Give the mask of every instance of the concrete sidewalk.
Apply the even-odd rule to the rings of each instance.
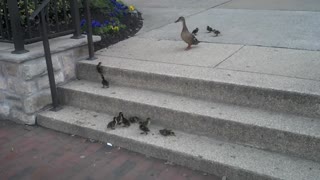
[[[318,1],[312,0],[303,3],[296,0],[286,0],[279,3],[272,1],[235,0],[197,1],[192,0],[180,1],[164,1],[126,0],[130,4],[134,4],[142,10],[145,25],[136,38],[132,38],[115,45],[108,50],[99,52],[105,56],[122,57],[135,60],[154,61],[163,63],[210,68],[218,73],[222,71],[227,73],[232,72],[246,74],[242,77],[263,77],[264,81],[283,84],[290,89],[300,89],[299,92],[319,94],[320,76],[319,70],[320,66],[320,28],[320,6]],[[200,43],[188,52],[182,51],[187,45],[180,40],[181,23],[172,23],[181,15],[185,16],[189,30],[199,27],[198,39],[208,43]],[[217,37],[205,32],[207,24],[220,30],[222,35]],[[274,87],[272,83],[265,83],[271,87]],[[258,79],[252,83],[260,84]],[[243,79],[238,82],[247,81]]]

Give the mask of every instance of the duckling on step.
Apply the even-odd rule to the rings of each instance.
[[[199,30],[199,28],[197,28],[193,30],[192,33],[192,34],[196,36]]]
[[[103,86],[101,87],[104,88],[106,88],[104,87],[109,88],[109,82],[104,78],[103,74],[101,74],[102,82],[101,82]]]
[[[123,116],[124,117],[122,112],[119,112],[119,114],[116,118],[117,122],[117,124],[120,124],[118,125],[122,124],[123,120]]]
[[[141,134],[146,134],[147,135],[150,131],[148,127],[148,125],[149,125],[151,121],[150,118],[147,118],[146,121],[140,122],[139,121],[140,126],[139,124],[139,129],[143,131]]]
[[[122,118],[122,122],[124,126],[125,127],[129,127],[130,125],[130,124],[129,120],[124,117],[123,113],[121,114]]]
[[[175,136],[175,134],[172,130],[168,129],[164,128],[166,129],[159,130],[160,134],[164,136]]]
[[[194,35],[190,33],[186,25],[185,18],[181,16],[180,18],[179,16],[179,19],[175,21],[175,23],[180,22],[182,22],[183,26],[182,30],[181,35],[182,40],[188,44],[187,48],[184,50],[189,50],[191,47],[191,45],[195,45],[199,44],[200,40],[199,42],[198,40]]]
[[[96,67],[96,69],[99,74],[103,74],[103,68],[101,66],[102,63],[100,61]]]
[[[140,122],[140,118],[136,116],[131,117],[129,119],[130,123],[133,123]]]
[[[116,125],[117,125],[117,121],[115,116],[112,121],[108,123],[107,128],[109,128],[113,130],[114,130]]]

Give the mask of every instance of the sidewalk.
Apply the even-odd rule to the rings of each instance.
[[[221,179],[214,176],[191,170],[180,166],[170,165],[170,163],[156,159],[115,147],[109,146],[78,137],[72,136],[36,126],[35,127],[18,125],[7,121],[0,121],[0,179],[4,180],[8,179],[12,179],[16,180],[23,179],[41,180],[46,179],[73,179],[77,180],[84,179],[133,180],[155,180],[153,179],[164,180],[172,179],[179,180],[216,180]]]

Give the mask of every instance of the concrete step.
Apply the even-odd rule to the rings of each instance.
[[[127,87],[111,85],[108,89],[102,88],[100,83],[79,80],[68,84],[59,88],[59,95],[63,104],[69,105],[85,109],[112,114],[115,114],[121,111],[128,115],[138,116],[143,118],[150,117],[156,124],[180,130],[189,133],[222,139],[231,142],[253,146],[258,148],[301,157],[320,162],[320,119],[309,118],[287,114],[274,112],[227,104],[219,103],[180,96],[173,94]]]
[[[132,125],[128,128],[119,127],[114,130],[106,129],[106,125],[112,118],[112,116],[102,113],[67,106],[58,112],[48,111],[40,113],[37,119],[38,124],[45,127],[64,132],[111,143],[114,145],[145,154],[145,155],[167,160],[181,165],[221,176],[226,176],[231,180],[270,180],[276,179],[299,180],[318,180],[320,172],[320,164],[315,162],[268,152],[249,147],[233,144],[203,136],[194,135],[175,130],[176,136],[170,137],[164,137],[159,134],[158,130],[163,127],[152,124],[150,125],[151,133],[147,135],[141,135],[137,125]]]
[[[95,66],[101,61],[104,69],[106,78],[113,84],[117,84],[173,93],[190,97],[205,99],[245,106],[264,109],[274,111],[290,113],[311,117],[320,117],[320,83],[317,81],[264,74],[257,74],[253,73],[198,66],[191,66],[180,64],[174,64],[133,59],[111,57],[99,55],[99,59],[92,61],[83,61],[78,64],[78,70],[77,74],[78,78],[90,81],[100,81],[100,77],[96,71]]]

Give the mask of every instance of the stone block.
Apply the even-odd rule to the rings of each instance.
[[[23,96],[31,94],[37,91],[37,87],[35,82],[33,81],[24,81],[24,80],[12,77],[10,79],[9,77],[7,84],[8,82],[8,88],[10,91],[15,93],[19,95],[23,95]]]
[[[7,90],[7,82],[5,78],[6,77],[1,77],[0,75],[0,90]]]
[[[0,117],[3,118],[7,118],[9,116],[10,112],[10,106],[6,103],[0,103]]]
[[[52,103],[51,95],[50,90],[46,90],[44,91],[43,91],[28,97],[23,101],[23,108],[26,113],[33,113],[39,110],[40,110],[46,106]]]
[[[63,68],[63,70],[65,77],[66,80],[74,79],[76,77],[76,73],[75,68],[76,68],[75,63],[75,61],[72,56],[68,55],[70,56],[61,56],[60,58]]]
[[[48,75],[45,75],[41,77],[37,80],[38,87],[40,90],[49,88],[50,87],[49,84],[49,80]],[[61,71],[57,72],[55,72],[55,80],[56,84],[60,84],[60,83],[64,82],[65,78],[63,72]]]
[[[22,65],[21,70],[21,75],[25,80],[29,80],[35,78],[33,77],[45,74],[47,69],[46,68],[45,60],[42,58],[40,59],[39,59],[27,62]]]
[[[14,76],[18,76],[19,70],[19,68],[20,64],[14,63],[7,63],[3,64],[3,69],[5,73],[6,71],[6,75]]]
[[[12,118],[16,121],[21,122],[24,124],[32,125],[35,124],[36,120],[36,116],[33,114],[34,115],[29,115],[21,111],[16,109],[12,109],[11,114]]]

